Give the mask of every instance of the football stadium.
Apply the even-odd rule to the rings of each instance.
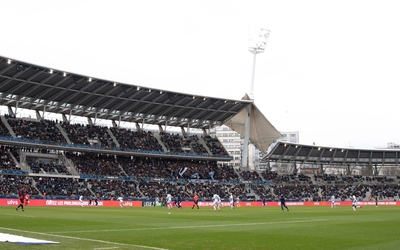
[[[3,249],[255,249],[397,249],[400,243],[397,235],[400,216],[398,205],[400,176],[396,175],[382,175],[384,169],[396,169],[400,160],[400,150],[371,150],[348,148],[333,148],[284,142],[279,140],[280,134],[247,95],[241,100],[229,100],[118,83],[89,77],[0,56],[0,105],[9,111],[1,115],[1,130],[0,209],[2,216],[0,227],[0,245]],[[254,170],[245,165],[237,168],[230,164],[232,158],[217,137],[210,132],[222,124],[242,135],[247,134],[249,142],[265,153],[266,168]],[[31,110],[33,115],[22,117],[17,114],[19,109]],[[95,122],[100,119],[111,121],[109,126],[102,126]],[[57,119],[44,119],[47,113],[59,114]],[[133,124],[131,128],[120,127],[121,122]],[[78,122],[71,117],[82,117],[86,122]],[[339,175],[327,170],[341,170]],[[251,126],[247,130],[247,116]],[[149,124],[153,129],[146,129]]]

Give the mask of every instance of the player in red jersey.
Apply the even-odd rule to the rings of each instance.
[[[193,198],[193,203],[192,210],[196,205],[198,210],[199,209],[198,202],[198,196],[196,193]]]
[[[21,187],[19,191],[19,195],[20,203],[16,208],[16,210],[17,212],[20,207],[22,208],[22,211],[24,211],[24,205],[26,197],[24,196],[26,195],[25,192],[24,187]]]

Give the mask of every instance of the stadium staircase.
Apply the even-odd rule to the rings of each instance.
[[[123,167],[118,163],[118,166],[121,171],[122,171],[125,176],[129,176],[128,175],[125,171]]]
[[[67,134],[60,124],[58,123],[56,123],[56,126],[59,130],[63,136],[66,140],[68,144],[72,144]]]
[[[15,162],[16,162],[20,165],[20,169],[23,171],[25,171],[29,173],[32,173],[32,171],[30,167],[26,163],[26,153],[20,150],[19,149],[19,153],[18,151],[20,161],[18,162],[15,158]]]
[[[113,134],[111,130],[108,128],[107,131],[110,136],[115,144],[117,148],[120,148],[120,145],[116,138]]]
[[[161,146],[162,146],[164,152],[168,152],[168,149],[167,148],[162,141],[161,138],[160,134],[157,132],[153,132],[153,135]]]
[[[13,161],[16,163],[17,167],[23,171],[27,171],[26,168],[26,166],[23,166],[17,159],[11,151],[10,150],[9,154]]]
[[[276,197],[277,197],[277,193],[276,195],[275,190],[272,186],[270,188],[271,194],[275,196]]]
[[[32,182],[31,184],[31,188],[35,189],[41,197],[42,195],[43,197],[43,193],[37,188],[35,179],[33,178],[31,178]]]
[[[13,138],[17,138],[16,137],[15,133],[9,124],[7,120],[4,116],[1,116],[1,120],[5,126],[6,126],[9,131],[9,132]]]
[[[371,198],[372,192],[371,194],[371,189],[368,189],[370,190],[366,192],[366,201],[370,200],[369,199],[370,196]]]
[[[199,143],[203,145],[209,155],[213,155],[211,151],[207,145],[205,141],[202,137],[198,137],[199,141]]]
[[[86,185],[87,190],[91,193],[92,196],[96,196],[96,193],[91,189],[92,185],[88,182]],[[83,185],[84,185],[84,182],[81,182],[78,184]]]
[[[68,172],[72,175],[80,175],[78,170],[76,168],[72,160],[68,159],[64,154],[65,153],[63,153],[59,155],[60,159],[63,163],[63,165],[67,168]]]

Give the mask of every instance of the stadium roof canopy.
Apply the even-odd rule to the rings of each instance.
[[[315,164],[326,164],[349,165],[385,165],[398,166],[400,163],[400,150],[382,149],[363,149],[341,148],[326,147],[311,145],[305,145],[283,142],[280,141],[276,143],[262,160],[264,162],[291,162]]]
[[[265,152],[270,144],[276,139],[280,137],[280,133],[275,129],[249,99],[233,100],[175,92],[115,82],[72,73],[47,67],[40,66],[0,56],[0,105],[19,108],[92,118],[167,126],[186,127],[204,129],[212,128],[226,123],[237,115],[242,118],[237,118],[233,124],[226,124],[234,130],[243,135],[246,116],[240,115],[250,104],[253,111],[252,116],[253,124],[250,130],[250,141],[262,151]]]
[[[244,100],[228,100],[162,90],[139,86],[119,83],[80,75],[18,61],[11,59],[0,57],[0,105],[37,110],[42,110],[46,105],[46,112],[61,113],[94,118],[96,113],[98,119],[120,120],[130,122],[140,122],[144,119],[146,124],[156,124],[165,125],[166,120],[169,126],[185,126],[189,123],[191,128],[207,128],[211,125],[221,125],[247,106],[252,101]]]

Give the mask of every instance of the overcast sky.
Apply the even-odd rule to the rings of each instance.
[[[124,83],[201,95],[240,100],[250,89],[252,55],[248,50],[249,28],[265,28],[271,31],[265,52],[257,55],[254,90],[255,103],[271,123],[280,131],[300,131],[300,143],[324,146],[366,148],[386,147],[387,142],[400,143],[400,116],[397,112],[400,101],[400,1],[338,0],[332,1],[314,0],[251,1],[181,0],[134,1],[70,0],[66,1],[22,0],[16,1],[0,0],[1,24],[0,55],[31,63],[80,74]]]

